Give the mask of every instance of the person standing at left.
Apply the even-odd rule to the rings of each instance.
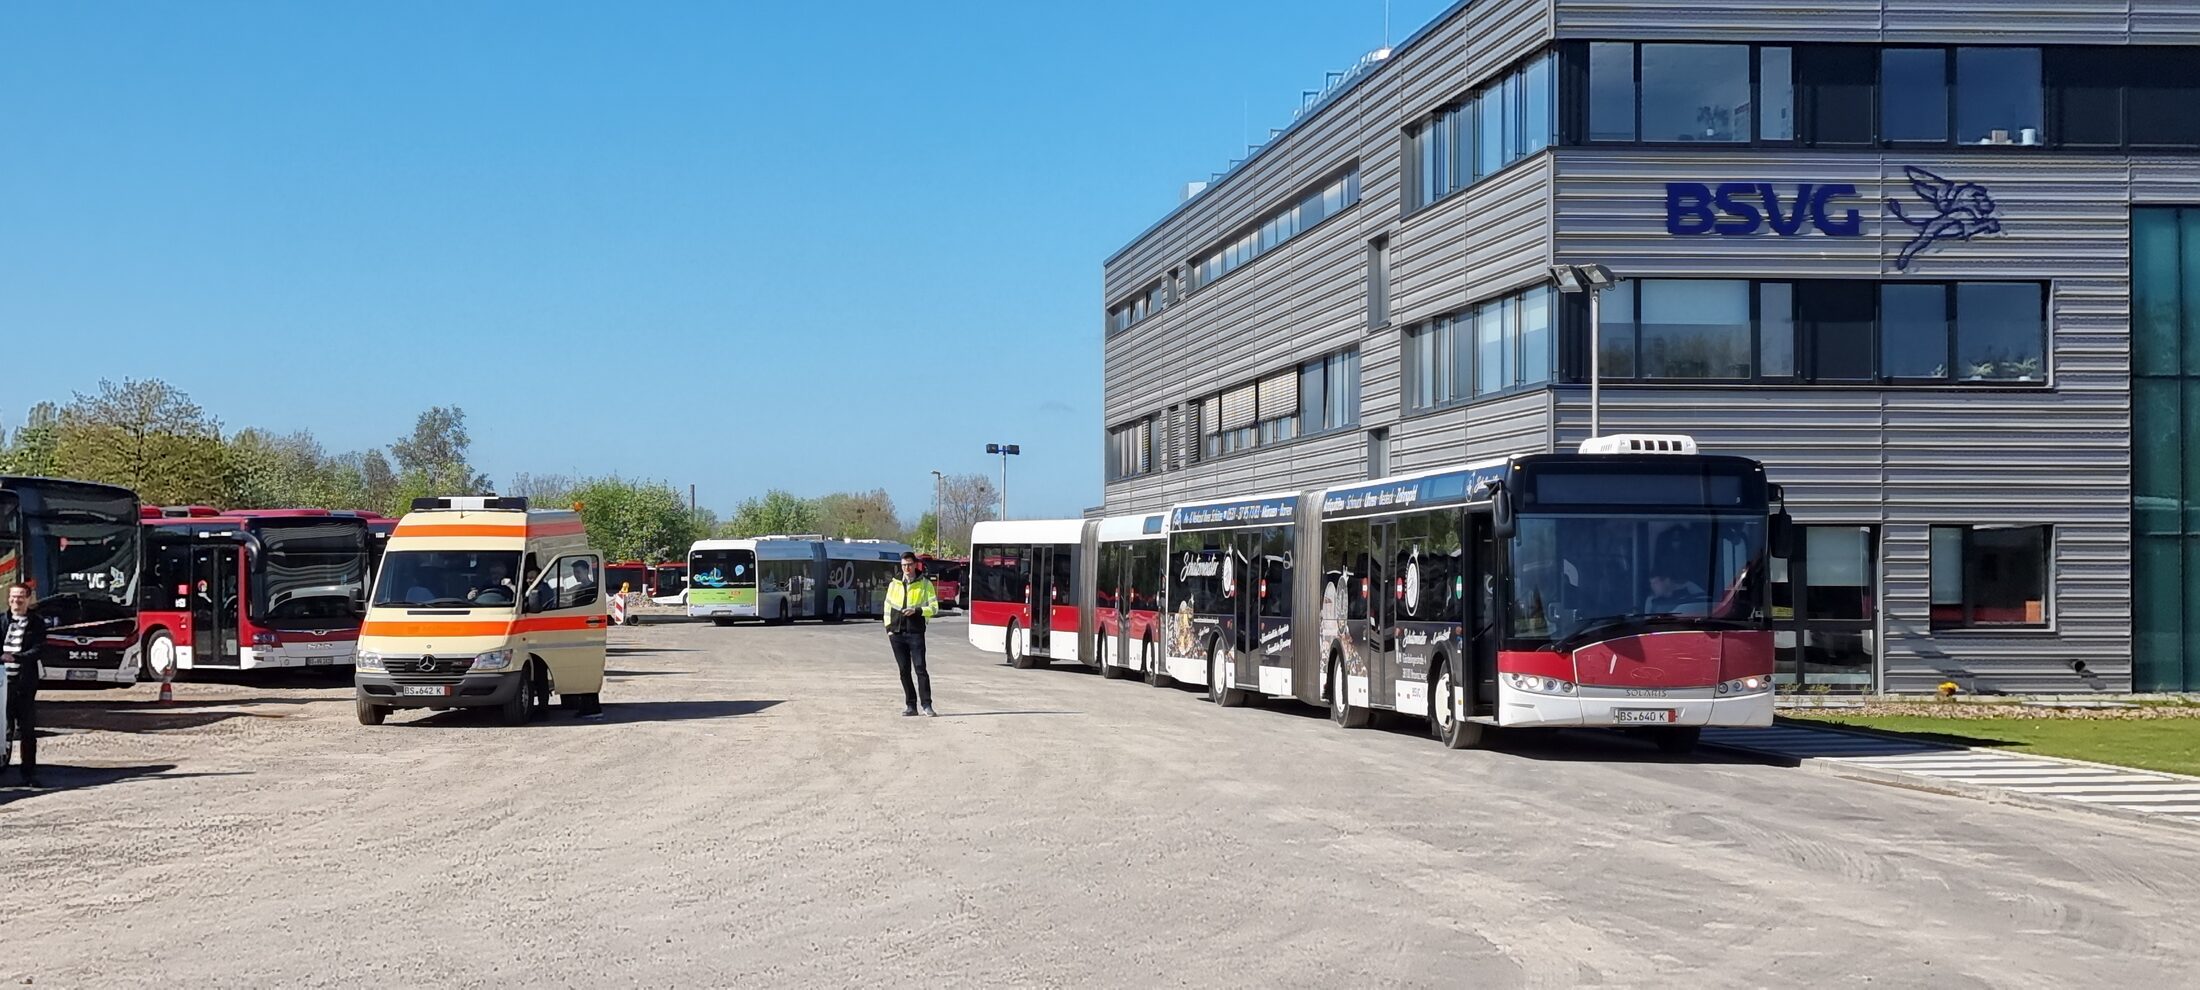
[[[0,662],[8,667],[7,729],[12,729],[20,745],[22,783],[33,788],[42,786],[37,776],[36,693],[40,676],[39,657],[45,642],[45,624],[43,618],[30,611],[31,593],[27,584],[15,583],[8,587],[8,610],[0,616]],[[5,745],[4,736],[0,736],[0,745]]]
[[[934,583],[922,574],[920,563],[914,554],[906,552],[901,555],[901,577],[890,582],[886,590],[884,619],[905,695],[904,717],[918,715],[935,716],[926,659],[925,624],[938,615],[938,600]]]

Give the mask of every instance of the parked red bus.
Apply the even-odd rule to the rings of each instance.
[[[1042,666],[1051,660],[1082,661],[1079,632],[1081,628],[1077,579],[1084,554],[1087,520],[982,521],[974,528],[970,561],[969,636],[972,644],[983,650],[1002,653],[1012,666],[1023,668]]]
[[[358,514],[317,509],[217,510],[207,507],[147,508],[143,518],[145,594],[138,609],[144,676],[161,680],[181,671],[197,669],[253,670],[271,667],[348,666],[353,662],[373,558],[370,521]]]
[[[686,562],[664,562],[655,564],[634,560],[605,564],[605,588],[614,594],[623,588],[654,598],[676,595],[686,588]]]
[[[936,593],[942,606],[966,607],[968,560],[963,558],[936,557],[928,554],[919,554],[922,573],[934,583]]]

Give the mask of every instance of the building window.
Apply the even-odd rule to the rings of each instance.
[[[1302,364],[1299,369],[1300,382],[1299,401],[1306,432],[1323,432],[1357,426],[1359,406],[1359,365],[1357,349],[1350,349]]]
[[[1966,145],[2015,145],[2034,146],[2044,143],[2043,126],[2044,109],[2041,51],[2036,48],[1992,48],[1972,47],[1955,50],[1956,106],[1956,141]]]
[[[1552,289],[1541,286],[1492,300],[1420,324],[1408,332],[1405,343],[1407,404],[1413,409],[1429,409],[1547,383],[1552,377],[1555,358]]]
[[[1542,53],[1487,84],[1457,104],[1437,110],[1408,130],[1405,160],[1408,168],[1406,212],[1422,208],[1545,148],[1555,141],[1555,57]]]
[[[1629,43],[1597,42],[1588,45],[1589,84],[1590,88],[1588,136],[1591,142],[1633,142],[1637,139],[1634,45]]]
[[[1877,65],[1875,50],[1864,46],[1816,46],[1799,46],[1794,51],[1798,104],[1798,137],[1816,147],[1860,147],[1875,144],[1874,105]]]
[[[1368,324],[1371,329],[1389,325],[1389,275],[1387,263],[1387,238],[1379,237],[1369,241],[1367,256],[1367,274]]]
[[[1358,354],[1353,348],[1270,374],[1254,382],[1206,398],[1187,411],[1192,421],[1186,432],[1200,438],[1192,461],[1211,459],[1258,446],[1284,442],[1307,435],[1356,426],[1359,400]]]
[[[1765,142],[1792,142],[1796,136],[1793,50],[1785,47],[1766,47],[1759,50],[1760,72],[1758,111],[1759,134]]]
[[[1258,443],[1267,444],[1290,440],[1298,435],[1298,419],[1299,405],[1297,393],[1299,378],[1297,369],[1287,369],[1262,379],[1258,384],[1256,402],[1258,421]]]
[[[1190,263],[1190,291],[1197,291],[1332,216],[1357,203],[1359,198],[1358,174],[1356,167],[1295,200],[1251,229]]]
[[[1155,452],[1157,417],[1149,416],[1109,431],[1108,468],[1111,479],[1130,478],[1154,472],[1160,467]]]
[[[1759,281],[1699,279],[1645,279],[1626,282],[1603,293],[1599,374],[1606,380],[1710,381],[1801,381],[1811,383],[2038,383],[2045,382],[2046,286],[2036,282],[1931,282],[1848,280]]]
[[[1152,283],[1137,295],[1110,308],[1107,323],[1108,332],[1112,334],[1126,330],[1165,309],[1173,300],[1170,278]]]
[[[1946,49],[1938,48],[1890,48],[1881,52],[1881,139],[1890,142],[1945,142],[1947,138],[1949,96]]]
[[[1996,527],[1935,526],[1930,529],[1930,618],[1933,628],[1998,627],[2045,627],[2048,623],[2049,552],[2052,544],[2049,526]]]
[[[1745,45],[1682,44],[1644,44],[1640,46],[1641,133],[1644,140],[1658,142],[1733,143],[1752,140],[1750,63],[1751,49]]]

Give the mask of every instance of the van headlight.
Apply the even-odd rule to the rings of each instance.
[[[512,663],[512,651],[507,649],[483,653],[478,655],[474,658],[470,669],[474,671],[493,671],[507,669]]]
[[[386,671],[383,655],[374,651],[361,650],[356,653],[354,660],[355,670],[379,671]]]

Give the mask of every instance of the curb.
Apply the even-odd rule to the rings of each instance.
[[[2079,811],[2124,821],[2167,826],[2200,835],[2200,824],[2169,815],[2135,810],[2108,805],[2028,794],[1999,787],[1931,777],[1900,771],[1843,762],[1840,758],[1800,757],[1740,745],[1703,741],[1702,748],[1754,757],[1795,761],[1796,768],[1811,773],[1906,789],[2052,812]],[[2108,767],[2128,772],[2157,773],[2152,771],[2050,757],[2037,757],[2082,766]],[[1830,734],[1877,739],[1893,738],[1889,736],[1832,729],[1815,729]],[[1971,747],[1947,747],[1951,753],[1980,752]],[[2189,779],[2179,775],[2167,774],[2175,779]]]

